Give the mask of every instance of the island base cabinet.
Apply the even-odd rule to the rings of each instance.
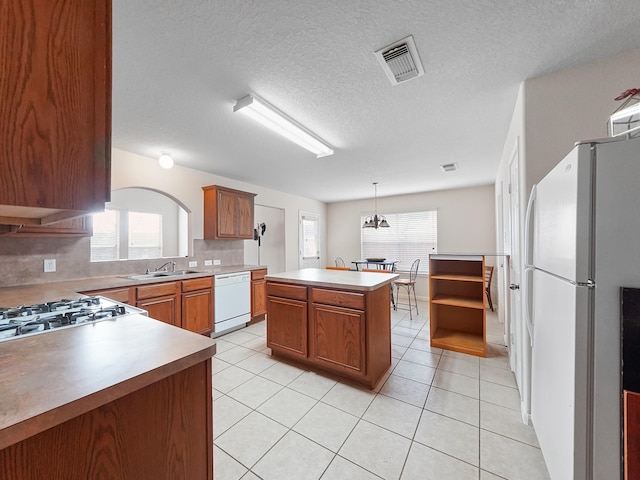
[[[303,359],[307,357],[307,338],[308,334],[307,323],[307,303],[303,301],[269,296],[267,304],[268,313],[267,324],[267,346],[273,350],[295,358],[301,358]]]
[[[213,480],[213,446],[211,360],[207,360],[72,419],[0,451],[0,477],[4,480],[44,479],[51,480],[88,479],[206,479]]]
[[[366,350],[365,339],[365,316],[363,311],[355,310],[333,306],[313,304],[311,312],[310,335],[315,341],[311,342],[310,359],[319,365],[324,365],[348,374],[355,374],[366,375],[366,364],[364,355]]]

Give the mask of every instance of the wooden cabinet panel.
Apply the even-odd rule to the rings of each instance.
[[[307,338],[308,334],[307,325],[307,302],[269,296],[267,300],[267,313],[268,317],[267,326],[267,347],[274,349],[291,356],[305,358],[307,357]]]
[[[0,95],[3,107],[0,119],[0,222],[13,224],[34,223],[34,219],[42,219],[46,222],[77,216],[79,212],[101,210],[110,195],[111,116],[111,0],[60,0],[53,2],[45,0],[22,0],[18,2],[4,2],[0,19]]]
[[[267,269],[261,269],[251,271],[251,314],[252,322],[262,320],[266,312],[266,283],[265,276],[267,272]]]
[[[198,333],[208,335],[213,331],[213,290],[211,288],[203,290],[182,293],[182,328]]]
[[[150,385],[65,422],[0,451],[0,462],[3,480],[46,479],[200,479],[213,480],[213,437],[211,373],[210,359]]]
[[[175,295],[179,292],[178,287],[178,282],[167,282],[155,284],[140,286],[136,287],[137,293],[136,297],[138,301],[141,300],[151,298],[171,295]]]
[[[310,319],[310,336],[313,340],[310,344],[310,358],[319,364],[328,364],[331,368],[344,371],[352,374],[356,373],[366,375],[365,349],[365,315],[362,311],[327,305],[313,304]]]
[[[152,298],[138,301],[136,306],[147,311],[149,317],[176,326],[181,326],[180,303],[177,295],[164,297]]]
[[[215,185],[202,187],[204,194],[204,239],[253,239],[254,207],[254,194]]]
[[[254,227],[254,195],[239,195],[237,198],[237,218],[236,222],[237,226],[237,236],[240,238],[249,239],[253,239],[254,233],[253,231]]]
[[[125,303],[131,305],[135,304],[135,295],[131,287],[124,287],[122,288],[118,288],[98,290],[81,292],[86,295],[92,296],[99,295],[108,298],[117,302]]]
[[[364,310],[365,306],[365,298],[364,294],[352,292],[348,292],[317,288],[312,288],[310,302],[339,306]]]
[[[181,288],[182,292],[187,292],[206,289],[209,289],[213,287],[213,277],[201,277],[203,278],[198,278],[186,280],[181,281],[182,285]]]
[[[93,235],[92,216],[83,216],[44,225],[23,225],[9,226],[3,231],[0,230],[0,234],[4,236],[19,237],[89,237]]]
[[[624,468],[625,480],[632,480],[640,478],[640,393],[624,391]]]
[[[267,285],[267,295],[271,296],[287,298],[297,300],[306,301],[307,297],[307,287],[293,285],[268,282]]]

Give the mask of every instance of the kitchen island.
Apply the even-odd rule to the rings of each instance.
[[[162,323],[141,315],[128,316],[51,331],[0,342],[0,476],[3,480],[35,478],[60,479],[100,478],[213,479],[213,449],[211,360],[216,345],[211,339]]]
[[[391,365],[390,284],[399,275],[388,273],[305,269],[266,276],[267,298],[267,345],[275,356],[342,377],[361,384],[369,388],[374,388]]]

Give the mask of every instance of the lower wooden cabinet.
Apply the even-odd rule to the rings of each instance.
[[[182,296],[181,315],[182,319],[181,324],[182,328],[201,334],[208,335],[213,331],[213,277],[206,277],[181,281]]]
[[[135,286],[86,291],[81,292],[86,295],[98,295],[141,308],[148,312],[149,317],[204,335],[209,335],[213,332],[214,318],[214,292],[213,288],[214,280],[212,276]]]
[[[267,281],[267,346],[272,349],[272,353],[352,380],[373,389],[391,365],[390,299],[390,288],[387,283],[375,290],[363,292],[311,287]]]
[[[264,319],[266,312],[266,283],[265,276],[267,273],[267,269],[259,269],[251,271],[251,323],[253,323]]]
[[[298,300],[269,296],[267,300],[268,304],[269,318],[267,322],[267,347],[279,350],[293,357],[307,358],[307,339],[308,335],[307,324],[307,302]]]
[[[213,480],[213,424],[211,358],[192,366],[79,416],[65,421],[56,426],[0,451],[1,476],[3,480],[48,479],[194,479]],[[72,416],[69,411],[63,417]]]
[[[314,303],[311,308],[310,323],[310,336],[315,341],[310,343],[310,357],[313,361],[347,373],[366,374],[365,355],[365,315],[364,311],[357,310],[329,305],[318,304]]]
[[[624,390],[624,476],[625,480],[631,480],[640,478],[640,393],[637,393]]]
[[[181,304],[179,296],[179,282],[173,281],[164,283],[140,286],[136,287],[136,306],[147,311],[150,317],[175,326],[181,326]]]

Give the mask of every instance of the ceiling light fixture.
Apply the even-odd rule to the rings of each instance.
[[[174,165],[174,161],[170,155],[166,154],[161,154],[159,158],[158,157],[158,162],[161,167],[166,169],[170,169]]]
[[[334,154],[333,149],[328,145],[285,114],[263,100],[253,95],[247,95],[236,102],[233,111],[242,113],[293,142],[315,154],[318,158]]]
[[[376,229],[380,227],[385,228],[390,226],[386,219],[383,215],[378,216],[377,211],[377,186],[378,182],[373,182],[374,188],[374,216],[366,216],[364,224],[363,222],[362,228],[374,228]]]

